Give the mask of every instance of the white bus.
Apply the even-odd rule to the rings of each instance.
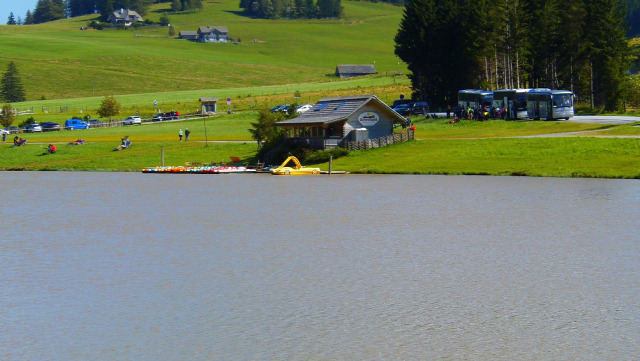
[[[528,118],[527,109],[527,94],[532,89],[525,89],[519,88],[517,89],[502,89],[493,91],[493,106],[497,108],[504,108],[506,111],[506,119],[511,120],[524,119]]]
[[[567,120],[574,116],[574,94],[570,91],[564,90],[534,89],[527,92],[527,109],[528,117],[535,120],[546,120],[565,119]]]
[[[489,91],[472,89],[467,89],[465,90],[460,90],[458,94],[458,105],[462,107],[463,109],[474,108],[476,109],[484,107],[491,108],[492,104],[493,96],[493,92]]]

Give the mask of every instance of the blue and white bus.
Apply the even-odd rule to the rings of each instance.
[[[568,119],[574,116],[574,95],[571,91],[565,90],[533,89],[527,93],[527,111],[528,117],[534,120],[544,119],[542,120]]]
[[[506,109],[506,119],[510,120],[523,119],[528,118],[527,109],[527,95],[531,89],[525,89],[520,88],[516,89],[502,89],[493,91],[493,107]]]

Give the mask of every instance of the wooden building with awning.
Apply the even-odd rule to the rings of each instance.
[[[389,144],[389,137],[393,138],[395,128],[399,125],[406,124],[407,120],[388,106],[374,95],[337,97],[320,99],[311,109],[294,118],[275,123],[275,125],[284,128],[286,132],[286,141],[302,145],[307,145],[313,149],[329,149],[337,147],[345,147],[347,142],[370,142],[376,139],[384,139],[384,145]]]

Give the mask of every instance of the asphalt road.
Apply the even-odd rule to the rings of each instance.
[[[636,122],[640,122],[640,117],[628,116],[611,116],[589,115],[579,116],[575,116],[569,119],[569,122],[585,123],[600,124],[611,124],[615,125],[624,124],[631,124]]]

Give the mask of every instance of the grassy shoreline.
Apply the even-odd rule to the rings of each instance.
[[[563,177],[640,179],[640,127],[631,125],[608,125],[561,122],[513,122],[495,121],[481,122],[465,121],[451,126],[443,119],[430,120],[415,120],[417,125],[416,140],[371,150],[352,152],[347,156],[334,160],[332,169],[363,174],[422,174]],[[12,136],[0,148],[0,170],[49,171],[139,171],[145,167],[161,165],[161,150],[164,146],[165,165],[183,165],[187,162],[228,162],[231,156],[239,157],[248,163],[255,163],[256,143],[250,137],[248,130],[251,122],[255,120],[255,111],[232,113],[200,120],[191,120],[134,126],[48,133],[26,135],[29,141],[25,147],[10,147]],[[123,135],[129,135],[133,143],[132,148],[122,151],[113,151]],[[192,132],[190,142],[178,142],[177,131],[188,127]],[[59,152],[53,155],[45,154],[46,145],[53,142],[58,144]],[[78,138],[83,137],[88,143],[78,146],[64,145]],[[537,137],[531,135],[567,133],[567,136]],[[328,171],[328,163],[314,165]],[[600,137],[593,134],[613,135],[617,137]]]

